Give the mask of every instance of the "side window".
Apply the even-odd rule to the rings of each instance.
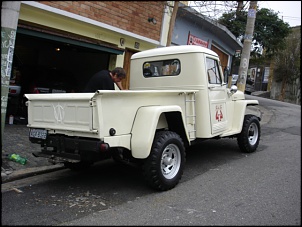
[[[143,76],[145,77],[149,77],[168,76],[175,76],[180,74],[181,67],[180,62],[178,59],[173,59],[169,60],[163,60],[159,61],[145,62],[143,65]]]
[[[206,58],[207,68],[207,72],[208,80],[210,84],[221,84],[221,77],[219,69],[217,60],[212,59],[210,58]]]

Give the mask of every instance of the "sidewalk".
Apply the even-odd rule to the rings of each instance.
[[[1,175],[2,183],[13,181],[19,179],[30,176],[65,168],[62,164],[58,164],[54,165],[43,158],[34,157],[31,153],[40,151],[40,145],[31,143],[28,137],[29,130],[25,124],[20,123],[16,122],[16,124],[10,125],[6,123],[4,129],[3,141],[2,148],[2,156]],[[23,157],[27,158],[27,163],[24,165],[14,162],[8,159],[8,156],[13,153],[18,154]],[[262,114],[262,119],[260,123],[263,124],[267,123],[272,115],[266,108],[260,105],[259,104],[259,108]]]
[[[62,164],[53,165],[44,158],[37,158],[32,155],[33,152],[40,152],[40,145],[31,143],[28,137],[28,127],[24,124],[12,124],[14,125],[5,124],[4,129],[4,133],[2,143],[2,156],[1,175],[2,183],[11,181],[32,175],[52,171],[58,169],[64,168]],[[24,165],[14,162],[8,159],[8,156],[13,153],[18,154],[23,157],[27,158],[27,163]]]

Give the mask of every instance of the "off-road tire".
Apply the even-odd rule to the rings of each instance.
[[[241,151],[241,152],[246,153],[250,153],[255,152],[259,144],[261,133],[260,125],[259,121],[257,117],[252,115],[246,115],[244,119],[242,130],[240,134],[238,134],[237,139],[238,144]]]
[[[149,157],[145,160],[142,166],[143,172],[144,177],[148,185],[157,190],[161,191],[165,191],[174,188],[179,182],[182,176],[184,170],[185,162],[185,150],[183,142],[181,138],[177,133],[170,131],[160,131],[156,133]]]

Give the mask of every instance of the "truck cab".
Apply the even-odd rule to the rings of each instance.
[[[221,137],[235,134],[241,131],[242,124],[235,122],[243,122],[244,115],[247,106],[259,105],[257,100],[246,100],[243,92],[237,90],[235,86],[227,88],[220,63],[219,57],[214,51],[200,46],[185,45],[183,46],[173,46],[149,50],[134,54],[131,59],[130,76],[130,90],[190,90],[195,91],[194,104],[190,110],[193,115],[196,131],[196,138],[211,138],[217,136]],[[259,112],[255,113],[260,117]]]

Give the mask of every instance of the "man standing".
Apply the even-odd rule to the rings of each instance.
[[[115,90],[114,83],[118,86],[120,90],[124,90],[122,86],[121,82],[126,76],[125,70],[124,69],[120,67],[116,67],[115,69],[111,71],[107,70],[102,70],[98,72],[94,75],[91,78],[88,82],[84,90],[84,92],[95,92],[98,90]]]

